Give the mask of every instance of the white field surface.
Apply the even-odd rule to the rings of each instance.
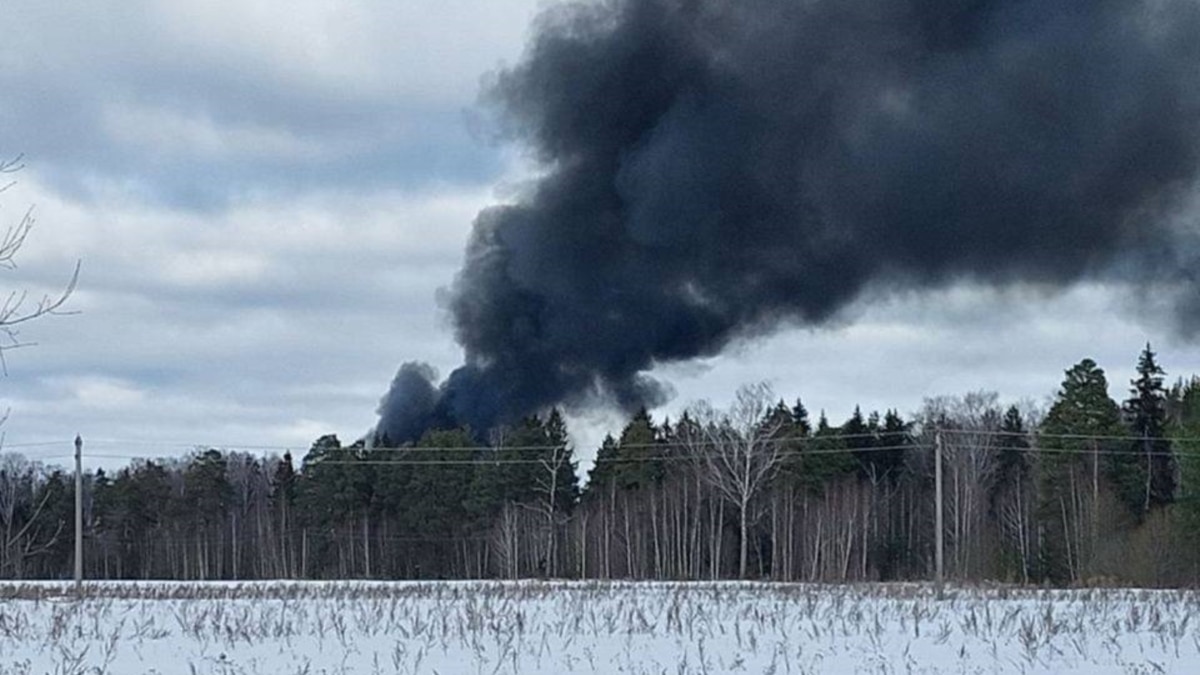
[[[159,674],[484,673],[631,673],[662,674],[713,673],[1200,673],[1200,595],[1193,591],[948,588],[941,600],[925,585],[809,585],[759,583],[541,582],[282,582],[194,583],[155,582],[89,584],[83,601],[72,599],[69,584],[0,582],[0,674]]]

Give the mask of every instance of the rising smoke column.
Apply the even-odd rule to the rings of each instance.
[[[1030,282],[1060,288],[1087,278],[1179,287],[1184,318],[1200,308],[1189,271],[1198,230],[1176,216],[1196,188],[1200,133],[1200,6],[1191,0],[610,0],[552,6],[539,17],[522,61],[494,75],[483,96],[503,136],[531,151],[545,173],[515,202],[479,213],[459,274],[445,298],[466,363],[438,386],[425,366],[406,364],[381,404],[379,431],[395,441],[411,440],[429,426],[468,423],[477,431],[557,403],[599,399],[627,408],[661,401],[664,391],[644,375],[654,364],[715,354],[733,340],[791,323],[819,324],[873,287],[940,288],[963,280],[1000,286]]]

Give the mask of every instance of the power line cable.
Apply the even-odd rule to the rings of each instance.
[[[544,464],[548,459],[501,456],[513,453],[551,452],[563,449],[565,445],[524,445],[520,446],[399,447],[371,448],[359,446],[346,446],[318,450],[332,456],[299,463],[305,468],[320,465],[396,466],[415,465]],[[1200,442],[1200,437],[1151,437],[1075,434],[1035,434],[995,430],[940,429],[941,434],[959,438],[975,436],[1020,438],[1030,442],[1030,446],[989,447],[994,451],[1002,450],[1032,454],[1122,455],[1187,457],[1200,456],[1200,452],[1181,449],[1147,451],[1139,448],[1103,448],[1069,447],[1060,444],[1065,441],[1183,442]],[[864,454],[902,450],[932,449],[932,444],[922,441],[923,433],[912,435],[913,442],[887,446],[861,445],[828,448],[810,447],[825,441],[900,435],[895,433],[818,437],[784,437],[758,440],[758,445],[797,445],[801,447],[776,453],[781,458],[827,455],[843,453]],[[721,451],[697,452],[704,448],[715,448],[727,441],[699,439],[695,441],[618,444],[615,449],[623,452],[645,450],[661,452],[680,451],[675,453],[646,456],[596,457],[593,463],[608,463],[697,461],[707,455],[723,455]],[[88,459],[160,460],[165,458],[121,453],[85,453]],[[249,448],[263,450],[278,449],[286,446],[231,446],[215,448],[191,444],[190,448],[237,452]],[[45,447],[68,443],[47,441],[12,445],[6,447]],[[36,461],[51,459],[69,459],[73,455],[51,455],[32,458]],[[407,459],[408,455],[437,454],[439,459]],[[372,459],[382,453],[399,453],[397,459]],[[469,453],[471,457],[448,460],[445,455]],[[1058,439],[1059,444],[1040,443],[1040,439]],[[110,439],[104,443],[131,444],[125,441]],[[340,458],[344,453],[353,453],[350,460]],[[187,457],[167,458],[185,461]],[[956,447],[952,440],[949,450]]]

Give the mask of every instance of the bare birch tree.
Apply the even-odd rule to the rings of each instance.
[[[571,449],[566,444],[556,446],[545,452],[538,460],[539,473],[536,478],[536,483],[539,499],[533,507],[545,518],[545,564],[540,571],[543,576],[555,576],[558,572],[557,560],[558,556],[557,543],[557,535],[560,523],[564,518],[558,507],[561,500],[560,494],[562,490],[561,479],[564,467],[570,465]]]
[[[41,466],[25,459],[22,455],[3,452],[0,456],[0,578],[10,575],[14,578],[22,578],[26,561],[46,551],[57,542],[62,531],[62,523],[50,522],[46,528],[38,527],[39,519],[47,504],[51,492],[38,489],[47,481]]]
[[[748,555],[748,543],[753,503],[779,470],[785,447],[776,438],[781,422],[771,420],[768,414],[776,398],[767,383],[742,386],[737,392],[733,403],[727,411],[716,411],[706,402],[699,402],[690,407],[689,415],[697,422],[681,439],[697,465],[701,476],[737,511],[739,532],[739,578],[746,578]]]
[[[944,436],[944,463],[946,471],[946,492],[945,507],[949,517],[946,527],[949,543],[951,573],[958,578],[971,578],[982,564],[986,547],[988,503],[997,465],[998,440],[1002,415],[995,392],[970,392],[960,397],[945,396],[926,399],[922,415],[922,423],[926,436],[939,432]]]

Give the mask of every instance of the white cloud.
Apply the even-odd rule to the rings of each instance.
[[[106,411],[121,411],[140,406],[146,399],[146,393],[133,382],[103,376],[81,376],[64,378],[57,382],[52,379],[51,384],[56,388],[65,389],[78,404],[90,409]]]
[[[355,1],[333,3],[302,0],[287,3],[285,9],[272,0],[193,0],[149,3],[153,24],[164,32],[167,43],[224,67],[271,69],[295,85],[318,85],[346,90],[457,101],[473,98],[480,74],[494,68],[504,57],[514,58],[537,3],[532,0],[507,0],[503,3],[468,0],[408,0],[398,3]]]
[[[173,251],[165,256],[165,261],[160,264],[163,278],[167,281],[189,286],[217,286],[230,283],[249,284],[261,279],[267,271],[268,265],[262,258],[239,250],[227,249],[208,251]]]
[[[115,102],[104,105],[100,112],[100,130],[116,143],[154,157],[186,158],[195,161],[260,159],[299,162],[319,160],[332,149],[314,139],[301,138],[286,130],[258,124],[216,123],[205,111],[191,112],[169,108],[141,106]]]

